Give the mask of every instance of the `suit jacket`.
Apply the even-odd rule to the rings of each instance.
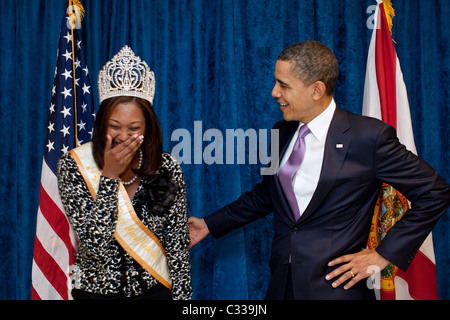
[[[349,290],[345,290],[341,286],[335,289],[324,277],[336,267],[327,267],[328,262],[341,255],[355,253],[366,247],[374,207],[383,182],[390,184],[406,196],[413,205],[387,234],[376,251],[401,269],[406,270],[415,254],[440,217],[450,205],[450,188],[429,165],[406,149],[398,140],[395,129],[376,119],[354,114],[337,107],[330,125],[325,146],[322,169],[316,190],[309,204],[299,220],[295,221],[276,174],[267,176],[250,191],[245,193],[236,201],[206,217],[205,221],[212,235],[217,238],[239,227],[273,212],[274,216],[274,235],[270,260],[271,278],[266,299],[283,299],[284,295],[289,263],[291,267],[295,299],[366,299],[369,290],[365,281],[361,281]],[[282,121],[273,126],[279,130],[280,160],[283,155],[299,123]],[[336,148],[337,143],[344,147]]]

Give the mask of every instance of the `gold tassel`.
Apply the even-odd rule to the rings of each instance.
[[[391,0],[383,0],[383,5],[387,21],[388,25],[391,34],[392,36],[393,19],[395,15],[395,11],[391,2]]]
[[[69,16],[73,14],[77,15],[76,16],[76,21],[78,21],[81,23],[83,19],[85,14],[85,10],[79,0],[69,0],[69,8],[72,8],[73,5],[79,9],[75,9],[73,12],[69,13]]]

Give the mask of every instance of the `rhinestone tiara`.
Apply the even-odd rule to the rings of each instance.
[[[107,62],[103,68],[99,73],[98,82],[100,104],[105,100],[109,98],[121,96],[132,96],[144,99],[153,104],[153,100],[155,91],[155,79],[153,71],[151,71],[146,62],[141,60],[138,56],[135,55],[131,48],[126,45],[113,57],[111,61]]]

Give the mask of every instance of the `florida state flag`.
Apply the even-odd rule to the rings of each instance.
[[[377,8],[375,14],[375,24],[369,49],[364,92],[363,114],[369,116],[377,118],[396,128],[399,140],[412,152],[416,154],[407,93],[399,62],[391,35],[392,21],[394,11],[390,0],[377,0]],[[383,300],[431,300],[438,299],[435,259],[431,232],[413,260],[406,272],[404,272],[391,264],[380,273],[380,289],[376,297]],[[403,215],[409,208],[409,204],[406,198],[391,186],[383,185],[374,213],[368,245],[370,249],[376,248],[387,232]]]

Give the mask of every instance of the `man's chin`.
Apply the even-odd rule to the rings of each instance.
[[[297,116],[296,118],[296,116],[286,112],[285,114],[283,111],[283,119],[288,122],[295,121],[299,121]]]
[[[291,116],[290,118],[289,114],[285,113],[283,113],[283,119],[286,121],[292,121]]]

